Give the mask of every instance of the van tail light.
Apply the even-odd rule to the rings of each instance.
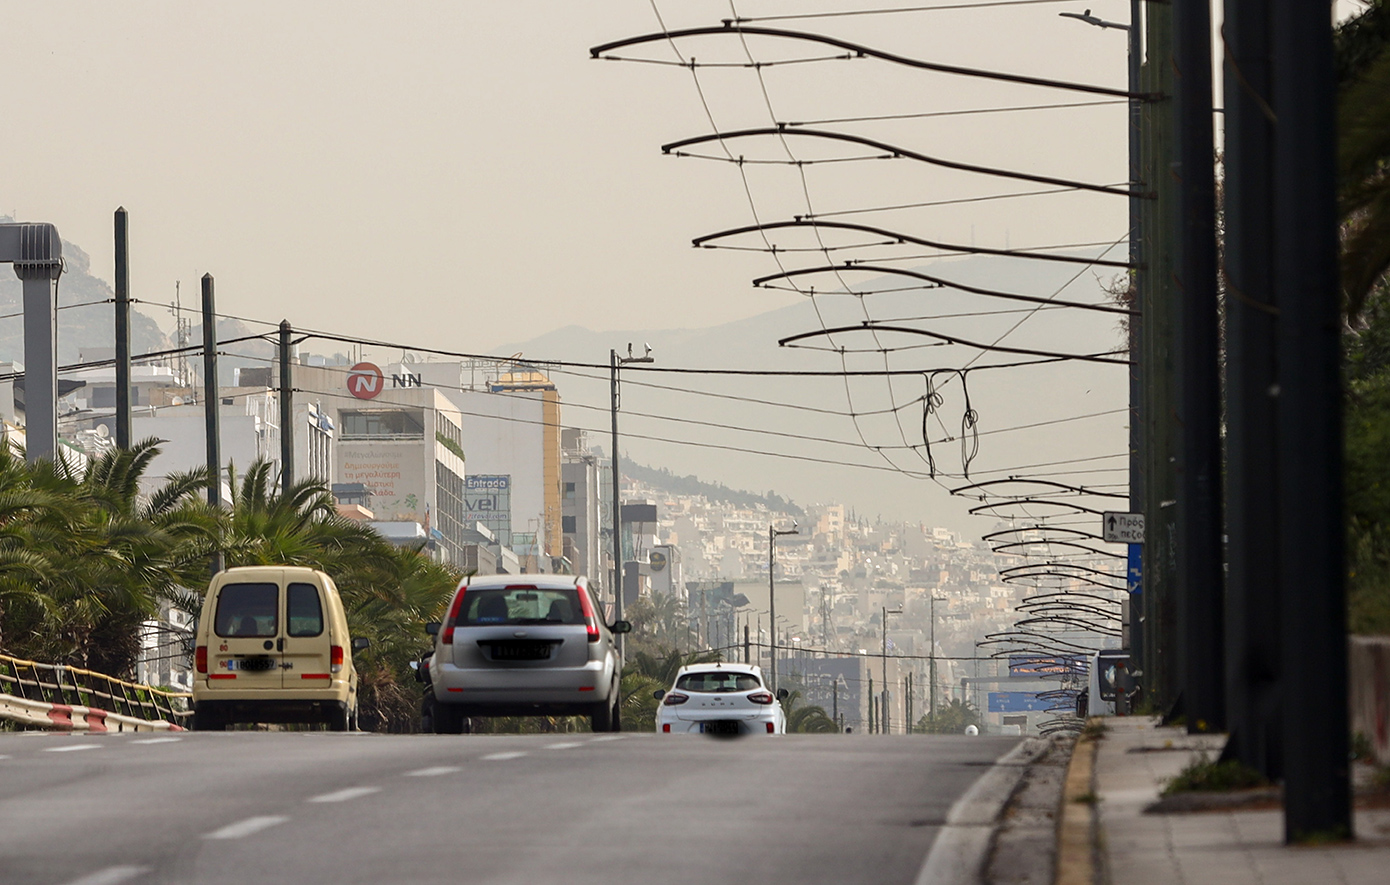
[[[586,625],[588,642],[599,642],[600,636],[597,620],[592,603],[587,590],[584,586],[577,586],[576,590],[579,600],[581,611]]]
[[[461,610],[467,588],[460,588],[450,608],[441,633],[441,643],[452,645],[454,636],[455,624],[458,615]]]
[[[330,672],[337,673],[341,671],[344,661],[344,648],[341,646],[334,645],[330,647]]]
[[[747,696],[748,700],[756,704],[765,705],[771,705],[775,699],[771,693],[764,691],[751,694]]]
[[[196,646],[195,655],[195,664],[196,672],[200,674],[206,674],[208,671],[208,651],[207,646]]]
[[[666,695],[661,703],[666,706],[673,706],[686,703],[689,699],[687,695],[675,692]]]
[[[671,729],[671,725],[668,723],[663,723],[663,733],[670,733]]]

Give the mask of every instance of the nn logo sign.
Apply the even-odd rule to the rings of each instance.
[[[354,396],[360,399],[369,400],[379,395],[384,390],[384,377],[380,368],[369,362],[361,362],[351,367],[347,380],[348,391]]]

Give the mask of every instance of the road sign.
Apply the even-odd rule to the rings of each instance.
[[[1107,542],[1124,543],[1143,543],[1144,539],[1145,517],[1141,513],[1104,512],[1102,516],[1103,539]]]
[[[991,713],[1007,713],[1040,712],[1045,711],[1054,705],[1054,701],[1042,701],[1035,692],[1009,692],[989,692],[987,699],[987,711]]]
[[[1132,543],[1128,545],[1127,570],[1127,584],[1130,594],[1142,594],[1143,582],[1143,544]]]
[[[384,388],[384,377],[380,368],[369,362],[360,362],[352,367],[347,378],[347,386],[350,393],[357,398],[370,400],[380,394]]]

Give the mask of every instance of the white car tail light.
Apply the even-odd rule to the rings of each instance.
[[[687,695],[675,692],[666,695],[662,702],[666,706],[673,706],[686,703],[689,699]]]
[[[747,696],[748,700],[756,704],[765,705],[771,705],[775,699],[771,693],[763,691],[754,693]]]

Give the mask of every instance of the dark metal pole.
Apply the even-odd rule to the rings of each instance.
[[[1227,50],[1224,107],[1225,174],[1224,179],[1225,242],[1226,391],[1228,583],[1226,633],[1226,668],[1229,738],[1224,753],[1276,780],[1282,776],[1279,670],[1280,646],[1280,607],[1270,597],[1279,584],[1279,525],[1277,484],[1277,410],[1276,313],[1273,303],[1273,134],[1268,4],[1263,0],[1225,0],[1224,31]]]
[[[777,671],[778,655],[774,573],[775,553],[775,539],[776,533],[774,528],[770,523],[769,528],[769,605],[771,640],[771,668],[770,672],[772,689],[775,695],[778,687]]]
[[[1283,643],[1285,841],[1351,836],[1347,678],[1340,354],[1341,327],[1336,190],[1336,88],[1330,15],[1326,5],[1295,0],[1271,0],[1270,13],[1274,109],[1274,287],[1278,332],[1280,560],[1283,623],[1289,633],[1297,626],[1297,638]]]
[[[216,322],[214,295],[214,280],[211,274],[205,274],[202,278],[203,358],[205,425],[207,465],[209,475],[208,496],[209,505],[215,509],[221,506],[221,484],[222,474],[220,448],[219,398],[218,391]],[[213,554],[211,570],[214,575],[223,569],[223,554],[219,551]]]
[[[115,211],[114,226],[115,248],[115,441],[118,448],[129,449],[132,443],[131,372],[130,300],[128,262],[128,213],[122,206]]]
[[[612,509],[613,585],[615,604],[615,619],[622,619],[624,607],[623,602],[620,482],[619,478],[618,425],[618,412],[620,404],[619,381],[619,359],[617,351],[610,350],[610,381],[612,465]],[[624,646],[623,635],[619,634],[616,638],[619,661],[623,659]],[[706,632],[708,632],[708,622],[706,618]]]
[[[1224,610],[1222,557],[1219,350],[1211,53],[1210,0],[1175,0],[1173,7],[1179,194],[1179,333],[1177,337],[1179,394],[1177,414],[1179,426],[1178,563],[1179,646],[1182,650],[1182,687],[1189,733],[1225,729],[1224,676]]]
[[[288,494],[294,481],[294,434],[292,368],[290,359],[292,327],[287,320],[282,320],[279,329],[279,396],[281,470],[280,474],[282,494]]]
[[[1143,513],[1145,505],[1145,477],[1144,382],[1143,318],[1141,310],[1128,318],[1130,354],[1129,512]],[[1130,188],[1129,209],[1129,255],[1132,268],[1129,277],[1130,307],[1137,310],[1140,306],[1138,279],[1144,259],[1143,253],[1142,172],[1140,157],[1142,101],[1132,97],[1129,101],[1128,137],[1128,153]],[[1130,0],[1130,24],[1128,32],[1128,91],[1133,95],[1140,93],[1140,76],[1143,51],[1140,24],[1140,0]],[[1141,595],[1131,603],[1131,660],[1142,661],[1144,653],[1144,622]]]

